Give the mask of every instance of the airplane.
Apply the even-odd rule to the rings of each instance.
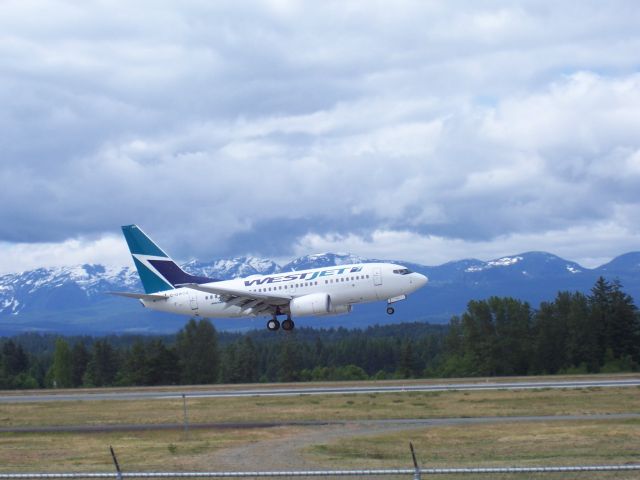
[[[395,311],[392,304],[406,299],[407,295],[419,289],[428,282],[428,278],[401,265],[386,263],[364,263],[252,276],[223,281],[187,273],[179,266],[136,225],[126,225],[122,230],[144,289],[146,293],[110,292],[115,295],[138,299],[144,307],[155,310],[206,318],[228,318],[252,316],[268,316],[267,329],[271,331],[294,329],[294,318],[308,316],[324,316],[350,313],[354,304],[387,300],[386,312],[391,315]],[[282,315],[287,315],[281,324],[277,317]]]

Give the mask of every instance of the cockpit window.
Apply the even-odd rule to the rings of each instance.
[[[397,269],[393,270],[393,272],[394,274],[405,275],[412,273],[413,272],[406,268],[401,268],[403,269]]]

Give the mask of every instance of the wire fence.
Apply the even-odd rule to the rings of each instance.
[[[333,477],[346,476],[357,477],[401,475],[431,475],[476,474],[513,474],[536,473],[603,472],[640,471],[640,463],[630,465],[598,465],[539,467],[488,467],[466,468],[422,468],[417,471],[413,469],[370,469],[336,470],[280,471],[236,471],[186,472],[132,472],[58,473],[0,473],[0,480],[59,479],[113,479],[168,478],[242,478],[265,477]]]
[[[345,476],[356,477],[395,476],[412,475],[414,480],[420,480],[422,475],[498,474],[552,473],[605,472],[640,471],[640,464],[608,465],[549,466],[529,467],[476,467],[454,468],[421,468],[418,463],[413,445],[409,443],[414,468],[396,469],[315,470],[283,471],[225,471],[191,472],[122,472],[116,455],[111,445],[109,449],[115,469],[114,472],[46,472],[20,473],[0,473],[0,480],[87,479],[112,479],[116,480],[150,478],[248,478],[271,477],[338,477]]]

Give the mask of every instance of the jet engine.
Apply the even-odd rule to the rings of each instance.
[[[351,305],[341,305],[333,306],[329,295],[325,293],[314,293],[292,299],[289,305],[290,312],[293,317],[310,316],[339,315],[340,314],[349,313],[352,309]]]
[[[327,314],[325,315],[338,315],[350,313],[352,310],[352,305],[348,304],[350,305],[344,305],[332,306],[331,311]]]
[[[289,306],[292,317],[315,315],[326,315],[330,313],[331,309],[331,303],[330,296],[325,293],[313,293],[292,299]]]

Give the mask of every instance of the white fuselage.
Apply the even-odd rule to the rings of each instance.
[[[396,273],[407,269],[400,265],[384,263],[369,263],[338,266],[266,275],[258,275],[230,280],[203,284],[213,286],[260,295],[286,296],[292,299],[307,295],[320,293],[329,295],[332,307],[349,306],[354,304],[385,300],[391,303],[420,288],[427,282],[427,278],[419,273]],[[167,296],[162,299],[141,300],[144,306],[156,310],[180,314],[212,318],[222,318],[252,316],[258,315],[249,308],[234,305],[224,301],[220,295],[200,291],[189,288],[177,288],[157,293]]]

